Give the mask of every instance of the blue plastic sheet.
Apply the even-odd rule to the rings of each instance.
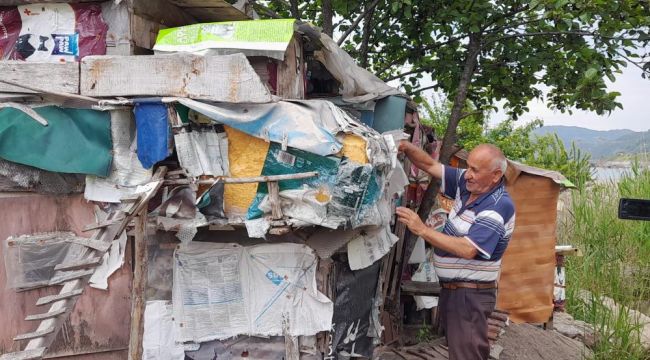
[[[167,106],[161,103],[154,103],[145,102],[141,103],[136,103],[134,110],[136,120],[137,134],[137,151],[138,157],[143,167],[149,169],[156,163],[166,158],[169,154],[168,143],[169,145],[170,130],[168,122],[168,113]]]

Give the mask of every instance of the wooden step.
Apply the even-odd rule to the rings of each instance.
[[[41,320],[55,317],[64,313],[68,310],[65,307],[64,308],[57,310],[52,311],[45,313],[30,315],[25,318],[26,322],[27,321]]]
[[[126,218],[123,216],[118,216],[117,218],[104,221],[87,225],[83,228],[84,233],[85,232],[89,231],[94,230],[112,225],[124,220]]]
[[[36,303],[37,307],[39,305],[43,305],[57,301],[69,298],[80,295],[83,293],[83,289],[76,289],[69,292],[64,293],[60,294],[46,296],[38,299]]]
[[[49,285],[55,285],[72,280],[82,278],[91,275],[95,272],[95,269],[88,269],[90,270],[86,270],[76,271],[53,278],[49,283]]]
[[[41,359],[45,353],[46,347],[40,347],[38,348],[21,351],[0,355],[0,360],[30,360]]]
[[[55,271],[59,271],[74,270],[85,268],[92,266],[94,267],[101,262],[101,257],[91,257],[91,258],[78,261],[60,264],[56,265],[54,268]]]
[[[27,340],[35,338],[39,338],[54,332],[55,328],[53,326],[48,328],[44,330],[36,331],[29,333],[19,335],[13,338],[14,341],[25,340]]]
[[[111,246],[111,242],[107,242],[98,240],[88,239],[69,239],[66,241],[73,243],[85,246],[102,252],[106,252],[110,247]]]

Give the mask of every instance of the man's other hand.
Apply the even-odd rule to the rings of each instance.
[[[401,140],[399,143],[398,148],[398,152],[403,153],[404,153],[406,148],[412,144],[409,141],[405,140]]]
[[[420,237],[427,229],[426,225],[422,222],[420,218],[415,212],[408,208],[404,207],[397,207],[396,212],[399,221],[407,226],[411,232]]]

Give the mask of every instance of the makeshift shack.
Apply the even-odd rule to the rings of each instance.
[[[142,1],[66,4],[26,4],[20,0],[0,9],[0,17],[8,35],[0,44],[0,169],[0,203],[10,210],[2,214],[1,309],[7,325],[0,333],[2,360],[50,357],[185,359],[201,359],[224,355],[266,359],[370,356],[382,333],[379,315],[382,302],[381,261],[397,241],[392,210],[408,182],[397,156],[405,115],[414,116],[407,98],[359,66],[331,40],[310,25],[284,20],[195,23],[245,15],[221,1],[158,1],[150,8]]]

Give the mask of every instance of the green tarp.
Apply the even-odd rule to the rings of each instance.
[[[108,176],[111,169],[112,155],[112,144],[110,126],[110,113],[94,110],[61,108],[56,106],[33,108],[40,115],[48,121],[49,126],[43,126],[21,111],[13,108],[6,108],[0,109],[0,158],[50,171],[68,173],[91,174],[104,177]]]

